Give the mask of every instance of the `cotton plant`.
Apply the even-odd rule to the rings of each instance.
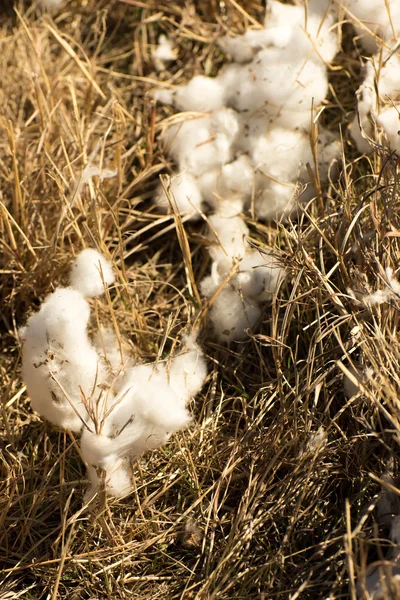
[[[175,432],[188,425],[191,419],[187,406],[191,398],[199,392],[207,374],[205,360],[193,334],[185,339],[186,350],[166,363],[148,364],[135,364],[132,358],[121,348],[115,335],[110,329],[100,329],[92,339],[87,335],[91,308],[86,298],[95,298],[103,293],[106,286],[115,282],[111,264],[95,250],[87,249],[80,254],[71,267],[69,287],[57,289],[46,298],[38,312],[29,317],[26,326],[19,331],[23,341],[22,362],[22,374],[32,406],[42,417],[59,427],[81,434],[80,441],[82,457],[87,462],[92,495],[104,485],[106,492],[116,496],[123,496],[131,490],[131,463],[146,451],[159,447]]]

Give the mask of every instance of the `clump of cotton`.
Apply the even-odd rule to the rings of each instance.
[[[292,213],[301,188],[306,201],[320,192],[313,186],[314,180],[319,184],[327,181],[331,173],[330,167],[340,155],[340,143],[334,136],[319,127],[319,139],[312,150],[310,130],[315,131],[316,112],[328,93],[327,65],[339,50],[336,24],[326,1],[303,3],[300,7],[273,1],[268,2],[264,27],[233,38],[228,36],[218,41],[224,50],[232,56],[233,62],[226,64],[214,78],[198,75],[185,84],[156,94],[158,100],[173,105],[181,113],[169,119],[162,138],[165,149],[176,163],[183,193],[176,189],[175,198],[179,212],[195,214],[195,206],[201,206],[203,212],[215,212],[209,218],[209,247],[212,260],[211,273],[201,283],[202,293],[211,300],[210,316],[219,339],[229,341],[242,338],[260,320],[263,302],[275,293],[283,272],[271,255],[252,251],[246,239],[248,233],[243,214],[251,207],[255,218],[270,219]],[[156,193],[156,204],[164,204],[159,188]]]
[[[177,53],[172,41],[165,35],[163,34],[159,36],[157,46],[153,49],[152,54],[153,59],[157,70],[161,70],[165,68],[165,64],[172,61],[176,59]]]
[[[201,291],[206,298],[213,299],[210,311],[210,317],[216,336],[222,342],[240,341],[246,338],[248,330],[252,330],[262,316],[262,305],[271,299],[286,274],[272,254],[252,249],[246,239],[249,230],[239,214],[229,214],[228,205],[222,205],[218,214],[211,216],[209,237],[211,245],[209,249],[212,260],[211,274],[203,279],[200,286]]]
[[[205,360],[194,336],[188,336],[185,341],[186,350],[166,363],[148,364],[135,364],[118,339],[114,332],[106,328],[100,328],[92,342],[87,332],[91,309],[86,298],[100,295],[104,290],[104,285],[113,283],[114,275],[111,264],[96,250],[83,250],[72,265],[70,277],[71,287],[56,289],[43,303],[39,311],[30,317],[20,332],[23,341],[22,362],[22,373],[33,408],[43,417],[59,427],[81,433],[81,453],[87,463],[92,493],[104,486],[107,493],[119,496],[125,495],[131,490],[130,461],[139,457],[143,452],[156,448],[166,441],[171,434],[188,425],[191,419],[187,406],[190,400],[201,389],[207,374]]]
[[[182,172],[180,175],[171,175],[171,184],[168,191],[172,197],[171,201],[173,205],[175,204],[178,211],[181,215],[189,215],[192,220],[196,220],[199,216],[203,198],[196,180],[190,173]],[[166,211],[170,210],[171,206],[164,189],[160,183],[155,199],[155,201],[158,207]]]
[[[395,276],[392,268],[388,267],[385,270],[386,280],[384,283],[384,288],[368,294],[357,294],[350,288],[348,288],[348,292],[351,297],[369,308],[387,303],[400,298],[400,284],[398,280]]]
[[[110,286],[114,281],[114,275],[111,263],[104,258],[100,253],[93,249],[87,249],[82,251],[72,265],[70,276],[70,283],[72,287],[78,291],[85,297],[94,297],[102,294],[104,290],[104,285]]]
[[[359,39],[363,47],[370,53],[374,53],[383,42],[393,45],[398,39],[400,32],[400,5],[397,0],[344,0],[343,2],[349,19],[355,27]]]
[[[106,369],[95,348],[88,338],[87,328],[90,315],[90,306],[84,298],[98,296],[104,292],[104,283],[111,284],[115,279],[110,263],[95,250],[87,249],[82,252],[73,263],[70,276],[71,288],[57,288],[43,303],[39,311],[31,316],[20,332],[23,342],[22,373],[33,408],[49,421],[63,428],[79,431],[88,418],[87,405],[106,378]]]
[[[357,93],[358,99],[357,113],[351,125],[351,135],[359,150],[366,153],[370,152],[376,143],[375,131],[380,129],[383,133],[390,148],[400,153],[400,138],[398,133],[400,122],[399,116],[400,112],[400,88],[398,82],[398,73],[400,69],[400,57],[392,51],[383,54],[379,53],[368,60],[365,69],[365,78]]]
[[[221,45],[229,49],[236,61],[224,66],[216,77],[196,76],[186,84],[172,90],[156,92],[159,100],[171,103],[183,113],[170,119],[162,137],[165,149],[177,163],[179,173],[188,173],[195,177],[202,197],[213,209],[217,210],[215,198],[241,200],[244,207],[253,193],[263,198],[256,206],[256,217],[271,218],[288,211],[288,204],[293,205],[298,184],[309,183],[298,179],[301,164],[305,173],[307,163],[312,162],[308,133],[317,108],[325,99],[328,89],[326,62],[330,62],[338,50],[338,41],[335,23],[326,3],[310,3],[308,7],[282,4],[274,0],[268,6],[264,28],[246,33],[235,38],[222,38]],[[330,163],[339,156],[340,144],[320,128],[319,168],[325,173],[320,179],[323,183],[327,178]],[[277,180],[278,184],[265,193],[266,177],[253,177],[254,173],[259,171],[259,157],[255,148],[265,145],[264,159],[270,180]],[[280,177],[278,163],[289,160],[284,177]],[[243,174],[240,182],[235,170]],[[156,192],[157,204],[160,195]]]
[[[250,61],[256,53],[265,48],[273,46],[280,48],[290,54],[295,53],[302,58],[312,55],[315,60],[331,62],[338,50],[338,44],[333,15],[326,11],[326,5],[321,9],[323,2],[309,4],[306,12],[303,6],[295,6],[283,4],[275,0],[268,1],[264,28],[255,30],[249,30],[241,36],[223,38],[220,43],[222,48],[231,55],[234,60],[240,63]]]
[[[207,375],[206,365],[202,353],[193,338],[187,338],[187,351],[173,358],[169,364],[137,364],[127,371],[118,394],[109,408],[101,432],[84,429],[82,436],[81,447],[83,457],[90,466],[89,473],[93,491],[97,490],[103,478],[107,492],[120,497],[130,491],[130,462],[145,452],[159,447],[174,433],[187,426],[192,419],[187,407],[191,398],[199,392]]]
[[[330,132],[321,131],[318,138],[316,153],[318,157],[318,164],[314,166],[314,159],[309,135],[301,131],[292,131],[274,127],[266,136],[256,139],[252,145],[251,154],[256,171],[256,185],[255,206],[256,212],[260,217],[267,218],[277,217],[291,212],[299,189],[299,185],[310,185],[308,197],[316,196],[310,177],[310,167],[318,170],[319,178],[322,183],[328,180],[330,167],[334,162],[340,151],[340,144]]]
[[[90,398],[95,391],[96,385],[103,379],[103,370],[97,353],[87,337],[87,326],[90,314],[89,304],[78,291],[66,288],[59,288],[44,301],[39,312],[31,316],[20,333],[23,341],[22,368],[22,377],[26,384],[33,408],[45,418],[57,426],[78,432],[87,418],[87,413],[83,398]]]

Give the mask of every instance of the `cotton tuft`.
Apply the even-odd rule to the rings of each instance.
[[[111,263],[104,258],[100,253],[93,249],[87,249],[82,251],[72,265],[70,276],[70,282],[72,287],[80,292],[85,297],[95,297],[104,293],[104,284],[110,285],[114,282],[115,278]]]

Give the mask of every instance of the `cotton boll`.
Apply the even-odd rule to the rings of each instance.
[[[391,53],[381,56],[380,53],[372,58],[372,62],[368,63],[366,81],[363,82],[369,84],[375,74],[376,76],[379,94],[383,100],[399,101],[400,95],[400,84],[399,80],[400,62],[400,58],[398,54],[391,51],[389,52]]]
[[[323,60],[329,63],[339,50],[337,33],[333,25],[334,21],[332,14],[326,12],[326,2],[319,2],[316,10],[316,3],[309,3],[306,11],[304,6],[295,6],[281,3],[275,0],[270,0],[267,5],[265,24],[266,30],[271,34],[271,43],[289,53],[294,51],[302,58],[309,58],[311,54],[313,60]]]
[[[219,183],[221,172],[221,168],[215,168],[207,171],[195,178],[198,187],[202,196],[203,200],[207,202],[210,206],[214,207],[216,203],[216,198],[219,194]]]
[[[132,356],[128,353],[123,344],[119,344],[116,334],[112,329],[100,327],[100,329],[95,335],[93,339],[93,344],[99,356],[105,363],[109,364],[111,371],[109,380],[112,384],[114,392],[118,391],[118,387],[120,383],[120,375],[133,366],[133,361]]]
[[[187,85],[181,86],[175,91],[174,98],[174,103],[177,108],[182,111],[187,111],[210,112],[224,107],[224,91],[218,79],[200,75],[192,78]]]
[[[276,293],[278,286],[284,277],[285,273],[275,258],[267,253],[262,253],[256,250],[247,253],[240,263],[238,271],[232,280],[234,286],[241,291],[244,297],[256,299],[260,302],[270,300],[271,296]]]
[[[254,142],[251,157],[254,165],[258,172],[275,181],[285,183],[296,181],[299,177],[301,164],[312,163],[312,152],[310,146],[309,136],[299,131],[292,131],[279,128],[273,128],[265,137],[256,139]]]
[[[281,183],[261,178],[257,178],[261,188],[255,198],[255,213],[260,220],[264,220],[279,219],[283,216],[289,215],[295,208],[296,202],[300,197],[300,187],[292,183]]]
[[[177,52],[174,48],[173,43],[167,36],[162,34],[158,39],[158,45],[153,49],[152,54],[155,65],[158,70],[165,68],[165,63],[175,60]]]
[[[164,104],[171,105],[173,104],[174,100],[174,90],[168,89],[162,88],[164,89],[159,89],[154,92],[153,96],[155,100]]]
[[[224,164],[232,159],[232,145],[237,134],[239,125],[233,111],[223,109],[214,113],[211,117],[204,117],[186,120],[172,125],[165,133],[163,137],[166,148],[178,164],[181,170],[193,175],[198,176],[212,169],[219,168]]]
[[[120,415],[122,409],[130,399],[135,408],[135,414],[144,421],[163,428],[169,432],[174,432],[187,426],[190,422],[191,418],[185,407],[180,404],[173,390],[169,384],[167,372],[165,366],[161,365],[157,368],[152,365],[137,365],[129,373],[125,386],[127,400],[121,403],[121,407],[117,407],[115,419]]]
[[[277,217],[291,212],[296,198],[299,194],[299,184],[305,185],[311,182],[307,167],[308,163],[312,168],[314,161],[309,136],[300,131],[292,131],[279,128],[274,128],[264,137],[254,141],[251,155],[256,171],[256,188],[258,192],[255,198],[255,206],[257,215],[261,218],[268,218]],[[340,154],[340,142],[331,134],[321,129],[318,138],[318,165],[321,182],[327,180],[331,164]],[[315,192],[310,188],[309,198]]]
[[[223,259],[230,261],[243,258],[246,252],[247,243],[244,237],[248,235],[248,228],[240,216],[227,217],[216,214],[209,217],[210,228],[209,237],[210,241],[214,243],[210,248],[210,254],[214,262]]]
[[[70,280],[71,286],[78,291],[85,297],[93,297],[98,296],[104,293],[104,284],[110,285],[114,282],[115,278],[111,263],[102,255],[94,249],[84,249],[78,256],[71,267]]]
[[[251,61],[256,53],[263,48],[271,44],[271,35],[264,28],[255,30],[249,29],[243,35],[239,35],[234,37],[228,36],[223,37],[218,43],[225,52],[229,53],[234,61],[238,63],[243,63]]]
[[[88,400],[93,393],[96,382],[101,383],[106,377],[104,368],[96,351],[88,340],[86,328],[89,317],[89,306],[80,293],[74,290],[59,288],[45,300],[39,312],[30,317],[23,331],[24,340],[22,362],[22,376],[26,384],[33,408],[48,420],[57,425],[78,432],[87,416],[86,410],[82,400],[82,392]]]
[[[220,214],[223,206],[231,206],[233,210],[232,214],[239,214],[243,209],[244,202],[251,194],[253,186],[253,168],[250,160],[248,156],[242,155],[234,161],[227,163],[220,168],[205,173],[197,178],[198,185],[201,190],[203,197],[212,208]]]
[[[225,164],[222,168],[221,173],[223,180],[224,187],[231,192],[237,192],[246,195],[250,195],[252,189],[254,170],[250,159],[247,155],[242,155],[233,162]]]
[[[222,342],[226,343],[243,340],[247,337],[246,331],[253,328],[261,315],[261,310],[258,304],[241,298],[238,292],[228,285],[220,292],[214,301],[210,310],[210,317],[218,339]]]
[[[207,376],[207,369],[205,360],[202,351],[196,343],[193,335],[186,338],[187,351],[174,357],[171,363],[169,371],[169,381],[171,386],[177,395],[180,403],[184,406],[187,404],[191,397],[195,396],[201,389]]]
[[[389,144],[390,149],[400,153],[400,105],[398,106],[392,106],[382,111],[376,118],[377,123],[383,130]]]
[[[400,31],[400,6],[397,0],[345,0],[343,3],[347,9],[349,18],[353,23],[361,43],[366,50],[371,53],[376,52],[380,38],[391,44],[396,41]]]
[[[194,177],[188,173],[185,172],[171,177],[171,181],[170,192],[180,214],[185,215],[190,215],[191,220],[195,220],[200,218],[200,214],[202,199],[200,190]],[[160,185],[157,190],[155,200],[158,207],[166,210],[170,210],[170,206],[163,187]]]
[[[240,82],[226,98],[233,108],[239,111],[257,111],[263,108],[271,118],[277,119],[284,110],[303,112],[311,111],[312,104],[317,107],[327,95],[328,87],[326,69],[324,65],[310,60],[299,59],[295,52],[284,57],[280,48],[268,47],[258,53],[251,63],[242,69]]]
[[[233,60],[240,63],[250,61],[258,51],[269,46],[273,46],[284,49],[296,51],[297,55],[306,58],[312,54],[314,60],[322,60],[330,62],[339,50],[337,36],[333,26],[333,16],[321,10],[315,11],[313,6],[309,5],[306,13],[304,6],[294,6],[272,1],[268,2],[264,29],[248,30],[244,35],[233,37],[224,37],[220,42],[221,47],[232,56]]]
[[[83,458],[88,465],[88,473],[92,486],[92,491],[97,491],[100,483],[98,471],[100,469],[104,471],[104,480],[107,493],[119,497],[125,496],[130,492],[132,487],[128,457],[129,448],[122,448],[118,447],[118,441],[105,435],[93,433],[85,429],[81,438],[81,450]]]

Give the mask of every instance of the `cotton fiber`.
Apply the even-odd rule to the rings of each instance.
[[[109,494],[121,496],[131,491],[131,461],[138,458],[143,452],[156,448],[165,442],[171,434],[188,425],[192,418],[187,407],[191,398],[200,391],[207,374],[204,357],[193,335],[185,339],[186,349],[167,363],[147,364],[135,364],[112,330],[102,327],[91,342],[87,331],[90,314],[90,306],[85,298],[100,295],[104,290],[104,284],[113,284],[114,276],[111,263],[95,250],[83,250],[72,265],[70,277],[71,287],[56,289],[43,303],[39,311],[30,317],[20,332],[23,341],[22,374],[34,409],[43,417],[59,427],[81,433],[81,453],[88,465],[88,473],[91,483],[91,493],[95,492],[103,485]]]
[[[392,51],[383,54],[379,53],[368,60],[365,69],[365,78],[357,93],[358,97],[357,113],[351,126],[351,135],[360,152],[371,152],[378,140],[374,140],[376,131],[381,130],[390,149],[400,153],[400,138],[398,134],[400,122],[399,118],[400,110],[400,87],[398,77],[400,69],[400,57]]]
[[[394,45],[399,36],[400,30],[400,5],[398,0],[343,0],[343,4],[347,10],[348,16],[355,28],[362,46],[370,53],[376,52],[382,41],[386,42],[390,45]]]
[[[130,490],[129,467],[130,461],[137,458],[146,451],[155,449],[167,441],[171,434],[187,426],[192,419],[187,407],[191,397],[200,391],[207,374],[204,358],[193,338],[189,338],[188,351],[181,354],[171,360],[170,364],[146,365],[136,365],[127,371],[113,404],[109,409],[101,435],[87,429],[83,431],[81,448],[83,456],[91,468],[90,476],[94,492],[100,483],[99,473],[104,470],[106,490],[112,495],[123,495]]]
[[[156,67],[159,71],[165,69],[165,63],[168,63],[176,59],[177,53],[173,45],[173,42],[165,35],[163,34],[159,36],[157,46],[153,49],[152,54],[153,59]]]
[[[171,175],[171,185],[168,192],[172,195],[172,202],[175,202],[178,212],[183,215],[190,215],[192,220],[198,219],[202,201],[202,195],[195,178],[188,173],[182,172],[180,175]],[[168,210],[171,208],[162,185],[160,184],[157,195],[155,200],[157,205],[161,208]]]
[[[80,292],[84,297],[94,297],[102,294],[104,290],[104,284],[111,285],[114,281],[114,275],[111,263],[104,258],[100,253],[92,249],[86,249],[80,253],[71,268],[70,281],[72,287]]]
[[[209,212],[209,249],[212,260],[211,272],[201,283],[202,294],[213,301],[209,313],[219,340],[245,339],[247,329],[252,329],[261,318],[262,304],[273,296],[283,276],[283,271],[268,252],[262,255],[253,252],[247,240],[248,230],[244,220],[245,213],[250,207],[256,219],[279,219],[284,215],[292,214],[298,199],[310,200],[316,195],[315,182],[325,183],[334,172],[332,168],[340,154],[340,144],[337,138],[319,127],[318,145],[313,154],[310,141],[310,128],[328,92],[327,64],[332,61],[339,48],[336,24],[328,1],[311,1],[298,6],[268,1],[264,26],[236,37],[226,36],[218,42],[234,61],[224,65],[215,78],[198,75],[187,83],[172,90],[156,92],[157,99],[173,105],[180,113],[168,120],[168,126],[162,136],[164,148],[177,165],[178,178],[194,187],[191,194],[182,186],[183,194],[175,193],[178,209],[188,215],[188,202],[202,207],[203,214]],[[155,202],[160,205],[160,190],[157,189]]]

